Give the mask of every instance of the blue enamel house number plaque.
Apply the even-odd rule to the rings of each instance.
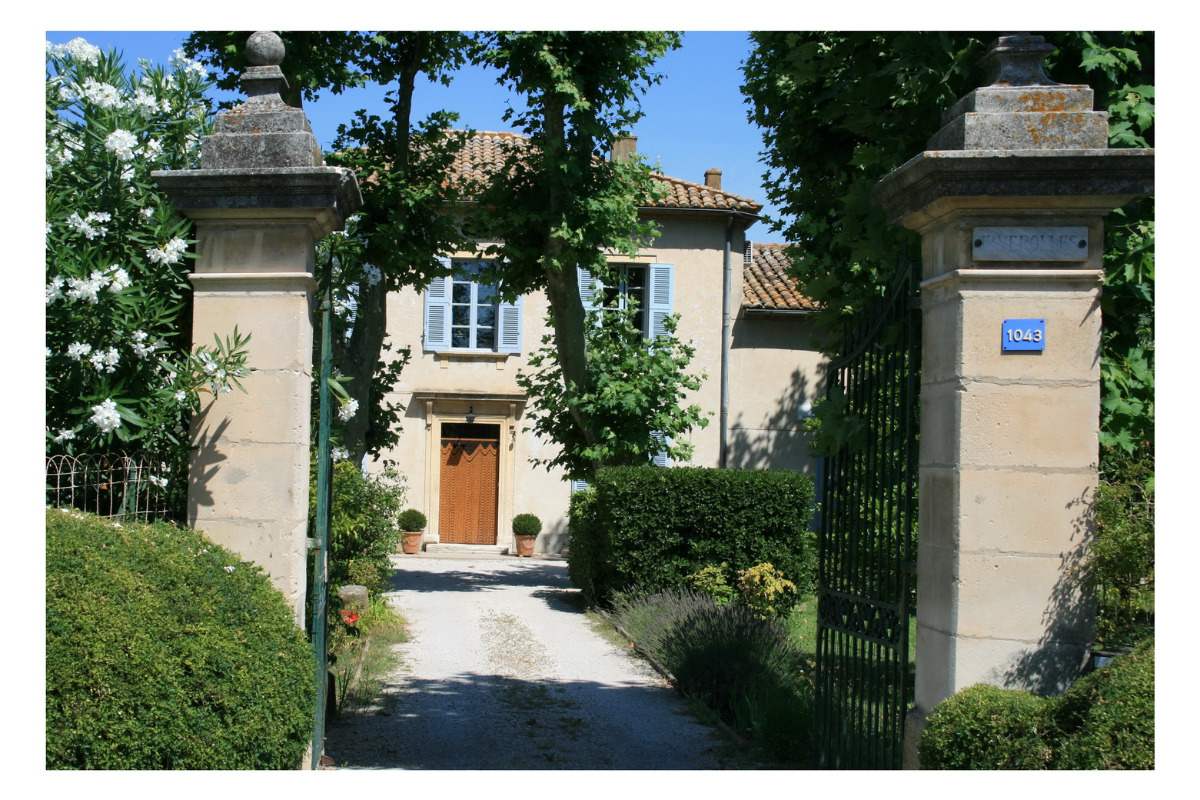
[[[1002,351],[1044,351],[1046,342],[1045,327],[1045,319],[1028,319],[1005,319],[1002,324]]]

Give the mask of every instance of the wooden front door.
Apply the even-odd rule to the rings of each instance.
[[[454,423],[444,423],[442,427],[440,493],[439,538],[442,543],[496,545],[499,472],[499,425]]]

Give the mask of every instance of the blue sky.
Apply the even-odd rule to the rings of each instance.
[[[761,178],[764,169],[757,159],[762,147],[761,131],[748,121],[748,108],[740,92],[741,65],[752,47],[746,31],[694,31],[684,33],[683,46],[660,60],[655,68],[665,76],[661,83],[649,89],[643,99],[644,119],[635,127],[639,150],[652,164],[659,163],[664,174],[703,184],[705,171],[713,167],[722,170],[723,189],[764,204],[766,215],[777,212],[767,201]],[[449,87],[421,81],[414,94],[415,116],[442,108],[459,112],[462,125],[493,132],[512,129],[501,120],[511,94],[495,82],[495,73],[482,68],[466,67]],[[114,48],[123,53],[127,65],[135,65],[140,57],[164,64],[188,32],[122,31],[48,31],[45,38],[57,45],[79,36],[104,49]],[[328,149],[339,123],[347,122],[360,107],[383,114],[383,88],[369,87],[337,95],[323,93],[316,102],[304,105],[321,148]],[[749,232],[755,241],[782,241],[760,221]]]

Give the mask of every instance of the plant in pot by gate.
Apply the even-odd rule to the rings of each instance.
[[[419,552],[424,529],[427,523],[426,515],[415,509],[408,509],[399,514],[398,525],[402,533],[402,553],[407,554],[415,554]]]
[[[512,529],[516,543],[516,553],[518,557],[533,557],[535,539],[541,531],[542,525],[541,520],[535,515],[528,513],[522,513],[513,518]]]

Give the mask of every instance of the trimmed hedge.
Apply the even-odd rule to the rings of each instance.
[[[56,508],[46,512],[46,767],[54,769],[297,769],[311,738],[316,692],[311,647],[294,623],[291,609],[259,568],[246,564],[196,531],[163,524],[119,523]]]
[[[1051,700],[1027,692],[980,684],[964,689],[936,706],[930,715],[918,745],[921,769],[1046,769],[1053,754],[1046,737],[1051,723]]]
[[[934,707],[918,746],[923,769],[1154,769],[1154,643],[1149,639],[1128,654],[1115,658],[1108,666],[1079,678],[1062,697],[1040,697],[1027,692],[977,685],[963,690]]]
[[[1064,741],[1056,754],[1054,766],[1060,769],[1154,769],[1154,731],[1155,661],[1153,640],[1147,640],[1128,654],[1119,656],[1103,668],[1090,673],[1074,683],[1061,699],[1057,717]]]
[[[573,496],[571,512],[571,541],[568,559],[570,577],[592,602],[610,604],[617,593],[635,589],[647,593],[690,586],[689,576],[709,565],[727,563],[734,573],[768,561],[798,589],[780,599],[781,613],[812,590],[815,577],[815,535],[809,530],[814,496],[812,480],[799,472],[722,470],[706,468],[664,468],[648,467],[610,467],[598,471],[591,489]]]

